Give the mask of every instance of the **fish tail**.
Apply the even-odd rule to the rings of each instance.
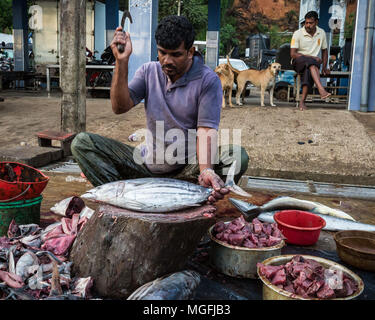
[[[249,219],[254,218],[254,214],[258,214],[262,212],[262,209],[258,206],[241,200],[233,198],[229,198],[229,201],[239,210],[244,214],[244,216],[248,218]]]
[[[236,160],[234,160],[228,171],[227,178],[226,177],[225,187],[227,188],[238,195],[246,197],[251,197],[251,194],[247,193],[247,192],[237,185],[235,184],[234,180],[234,176],[236,165]]]

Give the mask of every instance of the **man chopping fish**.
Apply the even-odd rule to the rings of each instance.
[[[155,33],[158,55],[158,60],[143,64],[136,72],[133,78],[128,83],[128,72],[129,60],[132,53],[132,41],[128,32],[124,32],[121,26],[116,29],[111,45],[112,51],[116,59],[110,95],[113,112],[117,114],[126,113],[144,100],[147,124],[146,144],[134,147],[109,138],[86,132],[79,133],[73,141],[71,147],[72,153],[86,177],[96,187],[111,182],[122,180],[153,177],[174,178],[184,180],[198,181],[201,186],[213,189],[207,201],[212,204],[230,191],[224,184],[223,180],[231,166],[235,166],[234,182],[237,183],[247,168],[249,159],[245,149],[238,145],[225,145],[217,146],[217,141],[222,99],[222,92],[220,80],[213,70],[206,66],[200,53],[195,51],[193,45],[195,33],[191,23],[184,16],[168,16],[160,21]],[[123,50],[119,50],[118,46],[123,46]]]

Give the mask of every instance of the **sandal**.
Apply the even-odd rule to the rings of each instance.
[[[333,94],[330,93],[326,93],[328,94],[323,97],[320,98],[323,100],[324,100],[331,96]]]

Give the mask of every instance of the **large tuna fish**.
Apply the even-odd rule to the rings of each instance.
[[[142,178],[136,179],[122,180],[108,183],[97,187],[86,192],[81,197],[85,199],[106,203],[123,208],[135,211],[160,213],[161,212],[169,212],[191,207],[198,206],[207,201],[213,189],[205,187],[181,180],[168,178]],[[234,183],[233,179],[235,167],[234,162],[230,169],[229,169],[225,187],[239,195],[246,196],[251,196]]]

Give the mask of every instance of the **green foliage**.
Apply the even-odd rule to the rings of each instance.
[[[239,44],[239,40],[232,36],[236,33],[235,27],[230,24],[226,24],[225,26],[220,29],[220,43],[219,54],[224,56],[229,53],[232,47]]]
[[[351,13],[348,18],[345,22],[344,35],[345,38],[352,38],[355,25],[355,17],[354,13]]]
[[[270,39],[270,48],[273,49],[278,49],[282,44],[290,42],[292,37],[291,35],[283,34],[280,29],[277,25],[272,25],[274,26],[271,26],[270,30],[267,34],[269,35]]]
[[[195,40],[205,40],[206,36],[207,23],[208,17],[207,0],[181,0],[180,14],[187,17],[193,25],[197,35]],[[159,21],[163,18],[169,15],[177,15],[178,11],[178,0],[159,0],[159,12],[158,19]]]
[[[12,33],[12,27],[13,23],[12,18],[12,0],[0,0],[0,32],[9,34]]]
[[[262,23],[258,21],[257,24],[256,29],[257,29],[259,33],[267,33],[269,30],[268,26],[263,25]]]

